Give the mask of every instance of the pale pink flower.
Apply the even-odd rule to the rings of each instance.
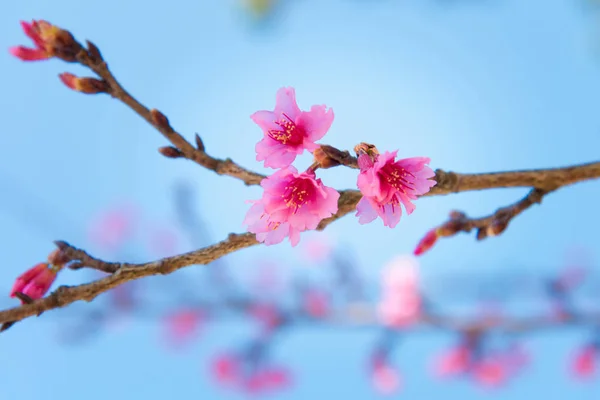
[[[505,383],[508,377],[506,365],[505,367],[501,361],[494,358],[489,358],[481,361],[474,366],[473,371],[473,376],[478,382],[487,387],[498,387]]]
[[[280,314],[278,310],[274,305],[270,304],[259,303],[252,306],[249,310],[249,314],[258,320],[260,323],[264,334],[268,334],[280,324],[281,320]]]
[[[188,309],[181,309],[166,315],[163,320],[164,326],[164,340],[169,344],[173,346],[179,346],[187,344],[196,337],[205,319],[204,311],[200,310]]]
[[[47,292],[56,278],[57,273],[61,267],[59,266],[50,265],[47,263],[38,263],[17,278],[10,292],[10,297],[16,297],[17,292],[23,293],[32,299],[41,299]]]
[[[403,327],[414,323],[418,321],[421,309],[421,297],[419,291],[418,265],[412,257],[402,256],[391,261],[382,272],[381,288],[382,292],[380,300],[377,307],[379,320],[385,325],[392,327]]]
[[[109,251],[116,251],[120,245],[132,237],[135,227],[138,222],[137,211],[133,205],[125,204],[100,214],[91,223],[89,229],[89,240]]]
[[[310,238],[311,239],[304,243],[304,247],[301,252],[301,255],[311,263],[308,265],[313,265],[326,260],[330,257],[333,252],[334,248],[332,239],[328,236],[324,236],[322,232],[318,236]]]
[[[54,56],[53,51],[54,43],[61,30],[57,27],[44,20],[34,20],[30,23],[21,20],[21,25],[24,32],[33,42],[35,48],[30,48],[23,46],[16,46],[9,49],[10,53],[24,61],[30,61],[45,60]]]
[[[291,385],[291,380],[290,375],[286,369],[275,367],[267,367],[254,372],[245,382],[245,388],[247,392],[254,394],[259,394],[274,390],[280,390]]]
[[[257,240],[268,245],[276,244],[282,242],[285,237],[289,237],[292,246],[296,246],[300,239],[300,232],[315,229],[321,220],[330,216],[337,212],[339,193],[334,189],[323,185],[321,179],[316,179],[314,171],[300,173],[292,166],[291,166],[276,172],[260,182],[264,190],[262,199],[252,201],[253,205],[248,212],[243,223],[248,226],[248,231],[256,234]]]
[[[573,362],[571,367],[573,375],[577,378],[582,379],[587,379],[591,378],[594,374],[596,370],[596,353],[598,350],[592,345],[587,345],[577,351],[577,352],[574,356]]]
[[[242,361],[234,355],[228,354],[222,354],[212,361],[211,369],[213,376],[218,383],[228,385],[237,384],[242,377]]]
[[[426,193],[437,183],[429,178],[435,177],[434,171],[426,165],[430,162],[430,158],[422,157],[409,158],[395,161],[397,151],[370,156],[366,154],[359,155],[358,162],[361,171],[358,177],[357,184],[363,196],[357,205],[357,215],[359,219],[359,223],[363,224],[371,222],[378,216],[382,218],[384,225],[392,228],[396,226],[400,220],[402,213],[400,204],[404,204],[407,214],[411,214],[416,208],[411,201]]]
[[[382,394],[387,395],[393,394],[399,390],[400,384],[400,377],[397,371],[384,361],[380,360],[374,360],[371,375],[372,382],[376,390]]]
[[[444,353],[437,358],[434,369],[437,376],[444,377],[459,374],[467,371],[472,359],[472,351],[468,346],[463,345],[450,349],[448,352]]]
[[[294,88],[288,87],[279,89],[276,96],[276,103],[274,111],[258,111],[250,117],[264,131],[264,138],[256,146],[256,161],[264,161],[264,167],[279,168],[288,166],[295,160],[296,156],[307,150],[311,152],[320,146],[314,143],[323,137],[329,129],[333,121],[334,115],[332,110],[323,105],[313,105],[310,111],[301,111],[297,105]]]
[[[303,298],[303,307],[305,312],[309,315],[314,318],[324,318],[329,312],[329,298],[326,293],[320,290],[310,289],[304,293]]]

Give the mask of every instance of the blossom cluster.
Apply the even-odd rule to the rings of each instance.
[[[250,232],[255,233],[258,240],[268,245],[279,243],[288,237],[292,246],[298,245],[301,231],[316,229],[322,220],[332,216],[338,211],[339,191],[325,185],[316,175],[316,169],[329,167],[316,155],[321,146],[315,142],[324,137],[333,123],[334,113],[324,105],[313,105],[309,111],[302,111],[296,101],[295,88],[280,88],[276,96],[276,103],[273,111],[262,110],[252,114],[251,119],[262,129],[264,137],[256,145],[256,161],[264,161],[264,167],[279,169],[262,181],[263,195],[261,199],[251,201],[252,205],[244,221]],[[402,214],[401,203],[409,215],[416,208],[411,201],[428,192],[435,184],[433,170],[427,166],[430,158],[420,157],[396,160],[397,151],[380,154],[374,146],[363,143],[355,147],[360,172],[356,183],[363,196],[357,206],[357,215],[361,224],[371,222],[379,216],[385,225],[393,228],[399,223]],[[316,160],[305,172],[299,172],[291,163],[306,150],[314,154]]]

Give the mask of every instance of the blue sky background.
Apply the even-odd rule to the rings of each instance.
[[[323,141],[348,150],[361,140],[375,143],[381,150],[398,148],[400,157],[430,156],[432,166],[464,173],[559,166],[598,159],[600,80],[598,15],[577,0],[398,1],[288,0],[264,27],[251,23],[234,0],[215,2],[119,2],[112,0],[82,2],[30,0],[0,4],[0,49],[27,42],[18,21],[41,17],[72,31],[79,40],[94,40],[125,87],[146,105],[164,111],[176,129],[190,138],[199,131],[210,154],[231,158],[258,171],[254,148],[262,133],[248,117],[253,111],[273,108],[276,89],[294,85],[301,108],[324,103],[335,110],[335,122]],[[190,162],[170,160],[157,155],[165,140],[125,107],[105,96],[85,96],[65,89],[56,78],[59,72],[83,73],[81,68],[56,61],[25,64],[0,51],[0,113],[2,120],[0,171],[0,235],[3,258],[0,280],[7,294],[16,275],[46,256],[56,238],[91,249],[84,232],[87,224],[101,210],[119,201],[133,201],[155,220],[171,221],[173,184],[182,180],[195,184],[199,194],[197,209],[205,214],[213,239],[241,230],[247,199],[260,197],[260,189],[202,170]],[[0,339],[0,399],[28,400],[43,397],[69,399],[142,398],[239,398],[215,386],[206,375],[206,357],[246,337],[241,324],[233,322],[214,327],[183,355],[173,355],[157,345],[158,325],[153,321],[136,322],[126,330],[106,333],[84,346],[57,345],[56,326],[62,319],[50,315],[20,323]],[[432,282],[455,273],[491,276],[507,269],[530,273],[550,273],[565,265],[565,256],[574,246],[585,249],[598,266],[598,182],[589,182],[559,191],[515,220],[503,236],[479,243],[465,234],[442,242],[422,259],[424,280]],[[395,353],[395,362],[402,370],[405,386],[400,396],[412,399],[448,398],[528,399],[537,396],[552,399],[598,399],[600,383],[577,384],[568,379],[565,365],[571,350],[586,337],[584,332],[543,332],[530,337],[535,364],[501,391],[489,393],[464,382],[431,381],[426,364],[433,353],[453,343],[451,335],[410,336]],[[377,332],[306,329],[282,337],[273,355],[292,366],[299,384],[292,390],[276,395],[281,399],[337,398],[376,399],[363,368]],[[484,215],[523,196],[525,190],[503,190],[421,199],[415,212],[391,231],[378,221],[361,227],[351,215],[330,226],[328,233],[351,248],[365,275],[376,278],[381,265],[396,255],[409,252],[427,229],[445,219],[451,209],[461,209],[472,215]],[[281,264],[281,268],[295,268],[298,252],[286,245],[248,249],[227,258],[237,272],[250,272],[255,260],[267,257]],[[327,185],[342,188],[355,186],[356,171],[336,169],[320,173]],[[83,273],[64,273],[60,283],[80,283]],[[311,160],[305,157],[297,165],[308,166]],[[136,258],[151,258],[138,252]]]

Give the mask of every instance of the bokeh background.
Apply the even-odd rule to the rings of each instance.
[[[335,122],[323,142],[348,150],[361,141],[373,142],[381,149],[399,149],[399,156],[429,156],[433,167],[465,172],[551,167],[596,160],[599,154],[600,69],[597,9],[583,0],[417,0],[279,0],[263,15],[255,14],[242,1],[196,2],[30,0],[0,4],[0,49],[27,42],[18,21],[41,17],[96,43],[123,85],[147,106],[163,110],[177,130],[190,139],[198,131],[211,155],[229,157],[254,170],[263,168],[255,159],[254,146],[262,134],[249,118],[254,111],[273,108],[277,88],[294,85],[301,108],[325,103],[335,111]],[[45,258],[56,238],[68,241],[99,256],[141,261],[200,246],[244,229],[245,200],[260,197],[260,189],[208,172],[189,162],[165,159],[155,150],[166,141],[135,114],[107,96],[87,96],[65,89],[56,76],[63,71],[84,75],[84,69],[57,61],[24,64],[5,52],[0,55],[0,113],[3,122],[0,137],[0,236],[3,259],[0,282],[7,296],[15,276]],[[234,316],[204,329],[185,351],[174,352],[161,344],[161,320],[153,313],[118,319],[85,338],[68,334],[75,321],[86,321],[87,303],[22,322],[3,334],[0,341],[0,399],[78,398],[239,398],[247,395],[221,388],[209,375],[208,359],[221,349],[234,347],[248,338],[247,323]],[[420,259],[422,278],[431,298],[439,304],[468,309],[481,293],[497,300],[500,293],[505,307],[524,313],[535,308],[540,296],[534,285],[515,289],[514,282],[531,281],[559,271],[575,258],[593,269],[598,265],[598,182],[588,182],[558,191],[513,221],[504,235],[478,243],[469,234],[442,241]],[[525,338],[533,363],[515,379],[493,392],[465,380],[443,381],[432,378],[429,368],[430,357],[453,343],[454,336],[441,332],[405,335],[392,358],[402,374],[403,385],[397,396],[411,399],[450,398],[527,399],[541,395],[548,399],[599,399],[600,381],[579,382],[571,378],[568,365],[571,352],[590,336],[584,329],[539,331]],[[378,398],[368,378],[366,359],[379,333],[377,329],[352,329],[326,325],[294,328],[277,339],[270,356],[292,369],[295,385],[271,396],[284,399],[333,398],[361,399]],[[378,221],[362,227],[352,215],[334,223],[323,234],[307,233],[301,239],[334,242],[357,265],[366,280],[377,282],[381,267],[396,255],[410,253],[425,231],[445,220],[450,209],[461,209],[474,216],[488,214],[527,193],[514,189],[419,199],[416,211],[391,231]],[[317,281],[328,275],[305,259],[306,246],[293,249],[286,243],[272,247],[256,246],[225,258],[229,274],[247,288],[265,264],[272,265],[281,280],[297,275]],[[144,227],[115,254],[90,234],[94,221],[113,208],[131,210]],[[182,299],[177,286],[201,278],[201,266],[153,282],[145,294],[159,308]],[[175,208],[177,190],[183,185],[194,193],[191,209],[203,220],[200,238],[185,234]],[[355,186],[356,172],[338,167],[319,174],[327,184],[341,189]],[[97,276],[89,272],[66,272],[59,277],[61,284],[76,284]],[[593,306],[599,290],[590,288],[587,296]],[[7,298],[1,303],[5,309],[17,302]],[[297,164],[309,166],[310,158],[304,156]]]

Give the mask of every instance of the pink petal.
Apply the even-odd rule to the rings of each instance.
[[[314,105],[309,112],[302,112],[297,121],[298,126],[303,127],[310,142],[314,142],[322,138],[329,130],[334,120],[334,114],[332,109],[328,110],[325,105]]]
[[[359,217],[359,223],[364,224],[369,223],[376,219],[378,215],[376,211],[373,206],[372,202],[366,197],[362,197],[358,203],[356,208],[357,210],[356,216]]]
[[[274,112],[278,117],[284,114],[288,116],[292,121],[296,121],[299,116],[301,112],[296,102],[295,89],[292,87],[283,88],[279,89],[276,95],[276,103]]]
[[[18,46],[9,48],[9,52],[14,56],[24,61],[37,61],[46,60],[51,57],[45,50],[41,49],[35,49],[29,48],[22,46]]]

